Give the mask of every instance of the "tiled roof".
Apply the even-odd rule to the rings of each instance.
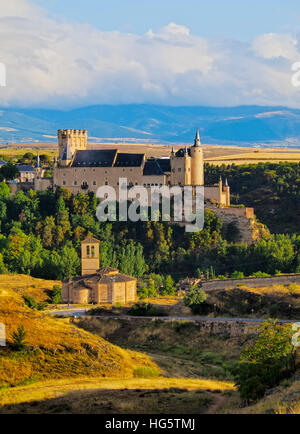
[[[175,154],[176,157],[184,157],[186,152],[186,149],[184,148],[182,148],[178,150]],[[187,148],[188,153],[189,157],[191,154],[190,147]]]
[[[114,165],[114,167],[139,167],[142,165],[144,158],[144,154],[138,154],[122,153],[118,153],[116,161]]]
[[[34,167],[29,165],[21,165],[17,166],[17,167],[20,173],[21,172],[29,172],[34,171]]]
[[[164,174],[163,171],[157,161],[158,160],[152,159],[148,159],[145,163],[144,168],[143,175],[147,176],[158,175],[162,175]]]
[[[90,237],[86,237],[82,242],[83,243],[99,243],[101,242],[97,239],[93,237],[89,236]]]
[[[117,151],[118,150],[78,150],[75,155],[74,160],[71,167],[112,167]]]
[[[114,268],[108,267],[103,267],[98,270],[93,274],[76,277],[71,278],[64,281],[72,281],[74,284],[74,288],[77,289],[85,288],[89,287],[90,283],[95,282],[107,283],[133,281],[137,280],[136,278],[128,275],[117,272],[120,270]]]
[[[157,161],[163,172],[171,172],[171,165],[170,158],[158,158]]]

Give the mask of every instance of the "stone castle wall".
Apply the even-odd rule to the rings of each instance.
[[[264,229],[263,225],[259,224],[255,221],[254,209],[245,207],[241,208],[226,208],[210,207],[208,204],[207,208],[211,209],[221,220],[224,226],[234,223],[239,231],[239,241],[243,242],[247,244],[251,244],[260,239]]]

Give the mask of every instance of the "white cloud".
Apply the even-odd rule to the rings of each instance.
[[[13,105],[29,106],[36,105],[62,107],[109,103],[140,103],[208,105],[231,105],[248,104],[300,106],[300,90],[291,85],[291,64],[300,59],[297,40],[289,35],[270,34],[258,36],[251,44],[232,40],[206,39],[191,34],[189,29],[183,25],[171,23],[157,31],[151,30],[142,36],[117,32],[103,32],[87,24],[58,22],[48,18],[45,11],[35,7],[26,0],[12,0],[0,10],[0,39],[6,43],[0,45],[0,61],[7,65],[7,88],[0,87],[0,106]]]
[[[261,57],[266,59],[277,58],[281,57],[287,59],[294,61],[299,55],[297,49],[297,45],[298,41],[290,35],[278,34],[271,33],[258,36],[253,42],[253,49],[256,54]]]

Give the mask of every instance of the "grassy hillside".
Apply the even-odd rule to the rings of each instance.
[[[77,379],[49,381],[24,387],[17,387],[5,392],[0,392],[0,413],[88,413],[93,414],[102,413],[106,414],[139,413],[149,414],[158,412],[167,414],[208,413],[230,396],[236,396],[237,392],[234,389],[232,383],[212,380],[198,379],[179,379],[175,378],[169,379],[164,378],[146,379],[141,378],[131,379],[92,379],[85,377]]]
[[[287,286],[283,285],[274,285],[269,287],[253,288],[245,286],[240,286],[225,290],[216,290],[208,293],[206,301],[202,306],[202,313],[205,314],[216,312],[218,316],[243,316],[247,317],[252,316],[258,318],[274,318],[300,320],[300,285],[295,284],[291,284]]]
[[[34,279],[28,280],[24,279],[24,287],[20,288],[22,276],[11,276],[11,287],[17,281],[16,290],[9,288],[9,276],[5,276],[6,282],[6,289],[0,288],[0,322],[4,323],[6,327],[8,345],[0,350],[0,386],[14,386],[50,378],[74,377],[80,375],[111,377],[131,377],[136,369],[142,366],[156,366],[147,356],[119,348],[107,342],[101,338],[79,329],[66,319],[55,319],[24,306],[22,295],[27,290],[35,296],[40,295],[40,299],[44,299],[42,292],[54,283]],[[12,333],[17,330],[19,326],[23,326],[26,333],[26,349],[18,352],[12,349]]]
[[[28,275],[18,274],[1,274],[0,285],[0,297],[6,297],[14,298],[20,302],[23,295],[24,296],[31,296],[38,302],[46,301],[49,297],[54,285],[62,286],[60,281],[48,280],[34,278]]]

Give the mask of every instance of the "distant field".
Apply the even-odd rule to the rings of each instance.
[[[204,155],[205,161],[215,165],[228,164],[247,164],[263,162],[269,162],[278,163],[281,161],[300,162],[300,149],[293,149],[289,150],[280,148],[264,149],[217,146],[209,145],[203,145]],[[148,145],[136,143],[122,143],[105,143],[89,144],[89,149],[118,149],[122,152],[129,153],[144,153],[150,157],[170,156],[171,149],[171,145]],[[15,144],[8,147],[0,148],[0,154],[14,158],[27,152],[46,154],[52,157],[57,153],[57,143],[25,143],[23,144]],[[181,148],[181,145],[175,145],[175,151]]]

